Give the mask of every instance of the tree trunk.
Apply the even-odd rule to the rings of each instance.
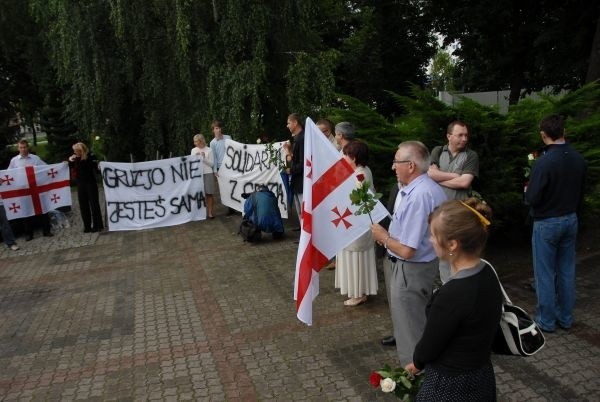
[[[511,77],[510,84],[509,105],[517,104],[520,98],[522,88],[523,84],[523,73],[520,71],[514,71]]]
[[[35,127],[35,123],[34,125],[33,120],[31,120],[31,126],[33,138],[33,146],[37,146],[37,132]]]
[[[218,14],[216,0],[212,0],[213,12],[213,16],[215,24],[218,23]]]
[[[587,75],[586,76],[586,83],[592,82],[600,79],[600,17],[596,24],[596,29],[592,45],[589,62]]]

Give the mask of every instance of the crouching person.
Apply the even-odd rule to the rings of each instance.
[[[261,232],[272,233],[273,239],[281,239],[284,234],[284,230],[283,223],[280,212],[277,199],[274,193],[265,186],[261,184],[254,193],[243,193],[241,197],[245,198],[244,207],[244,218],[253,222]]]

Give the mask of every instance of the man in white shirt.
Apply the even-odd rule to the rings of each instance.
[[[8,167],[10,169],[31,166],[36,166],[47,165],[44,161],[36,155],[29,152],[29,145],[27,140],[21,139],[18,143],[19,154],[12,158]],[[26,241],[29,241],[33,239],[33,228],[36,216],[32,216],[23,219],[24,229],[26,236]],[[52,237],[49,218],[47,214],[44,214],[40,216],[42,227],[44,237]]]

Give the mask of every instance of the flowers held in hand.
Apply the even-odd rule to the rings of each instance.
[[[421,384],[424,379],[424,375],[420,375],[414,376],[409,372],[401,368],[396,368],[392,369],[390,366],[386,365],[381,369],[372,372],[369,378],[371,385],[375,388],[381,388],[382,391],[386,393],[394,393],[396,397],[404,401],[413,401],[418,392]]]
[[[381,388],[383,392],[388,393],[393,392],[396,387],[396,382],[390,378],[385,378],[380,382]]]
[[[540,151],[533,151],[532,153],[528,154],[527,159],[527,165],[524,169],[524,193],[527,189],[529,181],[529,177],[531,173],[531,170],[535,162],[540,155]]]
[[[356,175],[357,181],[356,185],[349,196],[352,204],[360,207],[355,211],[355,215],[368,214],[372,224],[373,222],[371,213],[375,207],[379,198],[383,195],[379,192],[374,194],[369,191],[370,183],[365,180],[365,175],[361,173]]]
[[[256,141],[257,144],[261,144],[262,142],[260,138],[259,137]]]

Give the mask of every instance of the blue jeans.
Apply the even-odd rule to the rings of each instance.
[[[543,330],[554,331],[557,323],[564,328],[570,328],[573,321],[573,310],[575,302],[575,249],[578,224],[576,213],[572,213],[558,217],[535,220],[533,225],[532,244],[535,281],[537,297],[536,320]]]
[[[6,245],[9,246],[16,244],[14,235],[11,228],[10,224],[7,218],[6,213],[4,206],[0,203],[0,226],[1,230],[2,238]]]

